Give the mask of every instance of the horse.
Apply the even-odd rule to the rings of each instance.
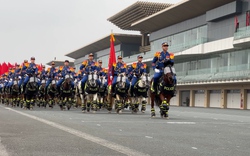
[[[122,113],[122,110],[127,107],[126,101],[128,103],[130,103],[130,100],[128,98],[126,84],[127,77],[125,73],[119,73],[117,77],[117,81],[115,85],[115,89],[113,90],[115,94],[116,99],[115,100],[115,109],[117,113]]]
[[[157,84],[157,90],[156,88],[155,92],[150,92],[151,100],[151,117],[155,117],[155,113],[154,104],[155,102],[158,107],[159,105],[161,117],[164,118],[168,119],[168,112],[170,104],[170,101],[174,94],[174,71],[175,71],[173,67],[169,65],[164,68],[164,73],[162,77],[160,78],[159,82],[160,82],[158,86]],[[151,82],[151,87],[152,85],[152,80]]]
[[[24,93],[26,96],[26,103],[24,103],[25,109],[33,109],[33,108],[35,104],[35,100],[38,90],[38,86],[37,81],[38,83],[38,77],[37,79],[36,74],[32,74],[30,77],[28,82],[26,86],[25,93]]]
[[[93,73],[93,71],[89,73],[87,82],[86,83],[84,89],[84,95],[82,95],[82,112],[84,113],[87,108],[87,112],[90,112],[90,106],[92,111],[94,114],[97,110],[97,99],[98,95],[97,94],[99,90],[99,85],[97,81],[98,77],[97,73],[95,70]]]
[[[46,82],[46,78],[44,77],[42,78],[41,79],[41,84],[38,90],[37,101],[38,101],[37,106],[40,107],[40,106],[46,108],[47,103],[46,102],[46,94],[45,90]]]
[[[73,97],[74,97],[73,94],[73,90],[71,86],[71,82],[73,81],[73,76],[70,74],[66,74],[65,77],[65,79],[61,86],[59,95],[61,100],[61,103],[59,105],[61,110],[65,110],[67,106],[67,110],[71,110],[70,109],[72,105],[74,100]]]
[[[107,105],[107,98],[106,100],[107,96],[107,87],[104,85],[107,83],[107,79],[106,81],[105,76],[101,76],[99,77],[100,85],[98,93],[98,105],[100,109],[102,108],[106,108],[109,110],[111,109],[107,107],[110,107],[108,106]]]
[[[133,91],[135,96],[133,97],[132,98],[132,113],[136,113],[139,109],[139,105],[140,103],[142,104],[141,111],[143,114],[146,110],[146,107],[148,95],[148,90],[150,87],[150,75],[146,73],[143,73],[140,77],[138,81],[136,83],[134,87],[134,89]]]
[[[19,78],[17,77],[15,77],[13,81],[13,84],[11,88],[11,97],[12,101],[11,99],[12,103],[12,107],[16,107],[15,106],[19,107],[20,101],[20,96],[19,98],[20,92],[20,90],[18,85],[19,81]],[[22,108],[22,105],[21,106]]]
[[[48,102],[50,108],[54,108],[53,107],[55,104],[55,99],[57,94],[57,90],[56,83],[57,83],[56,79],[52,79],[52,80],[47,89],[46,98],[47,99],[46,102]]]

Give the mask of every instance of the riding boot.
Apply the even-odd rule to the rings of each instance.
[[[154,80],[151,88],[151,90],[154,94],[155,93],[157,89],[157,84]]]
[[[116,89],[115,85],[112,85],[112,96],[115,97],[115,91]]]
[[[60,94],[61,90],[60,92],[60,86],[58,87],[57,85],[57,91],[59,96]]]

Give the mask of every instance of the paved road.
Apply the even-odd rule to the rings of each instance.
[[[150,117],[150,108],[148,107],[146,113],[131,114],[128,110],[120,115],[114,113],[109,114],[104,110],[94,114],[90,113],[86,114],[81,113],[80,109],[76,109],[68,111],[60,111],[59,108],[49,109],[36,108],[32,111],[15,108],[6,107],[1,104],[0,107],[0,156],[80,156],[101,155],[112,156],[126,155],[179,156],[185,155],[188,156],[226,156],[230,155],[245,156],[250,156],[250,110],[233,110],[178,107],[170,107],[170,120],[160,119],[158,111],[156,111],[158,116],[152,120]]]

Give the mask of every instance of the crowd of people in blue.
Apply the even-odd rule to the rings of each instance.
[[[75,81],[71,81],[71,87],[74,88],[75,84],[73,83],[80,80],[83,88],[85,84],[88,79],[88,74],[91,72],[97,72],[98,76],[103,76],[107,79],[108,78],[107,69],[102,67],[102,60],[94,61],[94,54],[90,53],[87,60],[84,60],[77,73],[75,68],[69,66],[69,61],[65,59],[64,65],[57,69],[55,64],[53,61],[51,65],[46,71],[45,66],[42,67],[42,70],[38,70],[38,66],[35,62],[35,57],[31,57],[29,63],[26,59],[22,64],[18,64],[14,67],[9,69],[9,72],[1,75],[0,80],[0,89],[11,87],[15,78],[19,79],[18,85],[22,93],[25,89],[30,77],[34,75],[38,77],[37,85],[40,86],[42,79],[47,79],[46,89],[53,79],[58,79],[57,84],[58,91],[60,91],[60,86],[64,80],[65,76],[70,73]],[[138,61],[129,66],[127,66],[125,62],[122,61],[122,56],[117,56],[117,63],[114,63],[113,66],[114,75],[110,75],[110,79],[112,80],[112,88],[114,88],[117,80],[117,75],[121,73],[125,73],[128,78],[126,81],[126,85],[127,91],[131,86],[131,95],[133,95],[133,90],[134,86],[138,80],[138,76],[146,72],[146,64],[142,62],[143,56],[139,55],[137,57]],[[152,84],[151,91],[154,92],[156,85],[160,78],[163,74],[164,68],[164,63],[166,60],[173,65],[174,63],[172,56],[172,54],[168,52],[168,42],[163,42],[162,45],[162,52],[156,52],[154,56],[152,61],[152,65],[154,72],[153,80]],[[106,81],[106,86],[108,85]],[[176,77],[175,80],[176,85]],[[100,83],[98,79],[98,83]]]

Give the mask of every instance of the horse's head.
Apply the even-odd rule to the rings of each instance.
[[[88,76],[88,80],[89,84],[91,87],[95,87],[97,85],[97,81],[98,75],[97,77],[97,72],[96,71],[94,72],[90,72]]]
[[[173,72],[174,67],[172,70],[172,68],[168,66],[164,68],[164,74],[163,79],[166,84],[172,84],[170,85],[174,84],[174,70]]]
[[[117,83],[119,88],[125,88],[126,87],[125,83],[126,85],[126,81],[127,77],[125,73],[120,73],[119,75],[118,73],[117,79]]]
[[[56,84],[57,82],[54,78],[51,82],[50,89],[53,90],[57,90]]]
[[[105,78],[105,76],[100,76],[99,79],[102,87],[103,85],[104,87],[104,85],[107,81]]]
[[[33,89],[35,89],[37,87],[37,83],[38,79],[36,76],[37,75],[32,75],[29,80],[30,87]]]
[[[69,74],[66,74],[65,77],[65,84],[66,82],[69,86],[72,80],[73,80],[73,76]]]
[[[150,75],[146,73],[143,73],[140,78],[138,82],[138,86],[141,88],[149,88],[150,84],[150,80],[151,82],[150,77]]]

